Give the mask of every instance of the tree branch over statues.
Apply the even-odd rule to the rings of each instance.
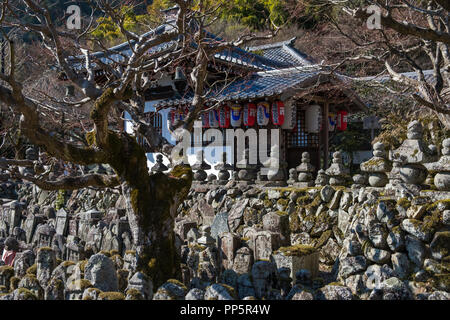
[[[435,113],[444,127],[448,130],[450,126],[450,106],[449,102],[450,84],[450,28],[449,19],[450,15],[448,1],[431,0],[422,2],[403,0],[367,0],[363,1],[343,0],[300,0],[301,5],[315,7],[318,12],[322,12],[343,36],[353,44],[352,51],[353,57],[346,57],[345,61],[339,64],[340,68],[349,63],[369,63],[377,65],[376,70],[384,70],[378,76],[388,75],[393,82],[409,89],[407,94],[421,105]],[[353,20],[352,25],[358,24],[358,30],[345,28],[341,22],[349,17]],[[402,73],[414,71],[415,76],[406,76]],[[426,74],[426,70],[432,70],[432,78]]]
[[[59,100],[49,94],[46,99],[39,99],[24,90],[24,86],[16,76],[15,42],[9,38],[7,32],[2,31],[9,51],[7,72],[0,74],[0,102],[10,107],[14,114],[20,116],[20,132],[30,142],[55,159],[78,165],[107,164],[113,169],[114,174],[84,174],[51,180],[46,177],[20,173],[16,166],[29,167],[41,165],[40,161],[0,159],[0,167],[7,170],[13,178],[27,180],[46,190],[119,187],[126,199],[127,215],[130,225],[138,259],[138,269],[151,277],[157,287],[168,279],[179,277],[179,264],[173,229],[178,205],[186,198],[191,185],[193,175],[189,164],[173,162],[171,171],[167,174],[161,173],[149,174],[145,150],[136,140],[137,134],[143,135],[153,152],[163,152],[168,156],[171,146],[144,117],[145,105],[145,92],[149,90],[162,72],[171,72],[179,65],[190,66],[190,85],[194,94],[192,105],[185,119],[177,126],[190,131],[198,118],[205,102],[207,67],[214,54],[231,46],[242,45],[252,40],[268,38],[276,32],[276,27],[270,35],[257,37],[253,34],[247,34],[234,41],[224,41],[210,42],[204,28],[213,17],[220,3],[211,5],[209,1],[173,0],[179,8],[175,20],[141,36],[125,29],[120,13],[120,0],[115,6],[106,0],[88,1],[93,10],[99,11],[121,30],[132,51],[129,57],[113,51],[100,39],[93,37],[89,31],[69,30],[57,25],[48,9],[35,0],[10,1],[2,0],[0,22],[3,31],[12,28],[36,35],[55,65],[67,82],[75,87],[80,98],[71,102]],[[70,109],[85,106],[89,107],[88,128],[85,134],[86,145],[78,144],[69,139],[53,134],[52,128],[47,128],[43,111],[49,103],[60,108]],[[127,110],[136,135],[111,128],[114,114],[120,114]],[[176,43],[173,50],[164,53],[152,52],[151,48],[171,41]],[[94,72],[99,66],[104,70],[106,80],[98,82]],[[94,49],[101,48],[103,55],[92,55]],[[119,55],[121,59],[108,58],[113,54]],[[23,17],[32,17],[31,21]]]

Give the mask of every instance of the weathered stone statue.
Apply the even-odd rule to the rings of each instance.
[[[431,175],[434,175],[434,184],[438,190],[443,191],[450,191],[450,138],[446,138],[442,143],[442,155],[439,161],[425,164],[425,166],[429,171]]]
[[[387,172],[391,171],[392,167],[391,163],[386,159],[387,157],[384,144],[380,142],[378,142],[373,145],[373,157],[360,165],[361,171],[368,173],[368,181],[371,187],[384,187],[388,182],[388,177],[386,173]]]
[[[301,188],[310,187],[314,185],[313,177],[312,173],[313,173],[315,169],[313,165],[311,165],[310,160],[310,154],[307,152],[303,152],[302,157],[301,163],[298,167],[297,165],[296,171],[298,172],[298,183],[295,185]]]
[[[399,170],[400,177],[403,182],[401,188],[405,188],[412,194],[416,195],[420,192],[421,186],[424,182],[427,176],[427,169],[423,164],[436,161],[438,157],[427,147],[422,139],[423,135],[423,129],[422,124],[418,121],[413,121],[408,125],[407,138],[398,149],[391,151],[389,157],[391,161],[400,163]]]
[[[256,174],[257,164],[250,164],[250,151],[247,147],[244,151],[244,155],[243,159],[240,159],[236,164],[236,168],[240,169],[237,175],[239,183],[242,184],[253,184],[255,179],[256,179]]]
[[[286,186],[286,182],[285,173],[286,163],[282,159],[281,154],[279,149],[279,145],[273,145],[271,148],[271,155],[269,159],[263,163],[263,166],[260,171],[262,176],[264,175],[264,172],[266,172],[268,182],[264,186]]]
[[[354,175],[352,179],[353,179],[352,189],[358,189],[364,187],[368,185],[368,178],[366,174],[358,174]]]
[[[196,154],[196,163],[190,167],[194,170],[195,170],[193,183],[202,184],[206,183],[205,179],[206,180],[208,176],[205,170],[207,170],[211,169],[211,166],[204,161],[203,152],[203,150],[199,150]]]
[[[334,185],[344,185],[346,181],[346,178],[350,177],[349,176],[349,169],[344,166],[343,164],[342,155],[340,151],[338,151],[333,153],[333,158],[331,166],[324,172],[330,177],[329,183],[333,186]]]
[[[163,172],[168,170],[167,166],[164,165],[163,160],[163,156],[160,154],[159,154],[155,157],[157,158],[156,163],[151,169],[152,172]]]
[[[327,185],[329,181],[329,177],[328,176],[325,172],[326,171],[322,169],[320,170],[319,170],[315,181],[315,185],[316,187],[323,186]]]
[[[216,182],[217,184],[222,185],[224,185],[229,182],[230,176],[229,170],[233,170],[233,166],[227,163],[227,153],[223,151],[222,156],[222,162],[220,162],[214,166],[214,169],[219,170],[218,176],[218,180]]]
[[[297,182],[297,172],[295,168],[291,168],[289,171],[289,178],[287,182],[290,185],[292,185]]]
[[[202,226],[200,229],[200,233],[201,237],[199,239],[198,237],[197,243],[201,245],[207,246],[211,246],[215,244],[217,242],[211,236],[211,227],[209,226]]]

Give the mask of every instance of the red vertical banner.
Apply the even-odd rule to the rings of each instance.
[[[344,131],[347,129],[348,119],[348,115],[347,111],[343,110],[339,111],[338,110],[337,122],[337,126],[338,130],[343,131]]]

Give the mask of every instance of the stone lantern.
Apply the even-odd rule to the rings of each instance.
[[[368,181],[371,187],[384,187],[388,182],[388,177],[386,173],[391,171],[392,167],[391,163],[386,159],[387,157],[384,144],[380,142],[378,142],[373,145],[373,157],[360,165],[361,171],[368,173]]]
[[[195,183],[202,184],[204,183],[208,176],[205,170],[207,170],[211,169],[211,166],[204,161],[203,156],[203,150],[199,150],[196,154],[196,162],[195,164],[191,166],[193,170],[196,170],[193,177]]]
[[[297,166],[296,170],[298,173],[298,181],[295,185],[301,188],[310,187],[314,186],[314,182],[312,173],[314,172],[315,168],[310,162],[310,155],[308,152],[304,152],[303,151],[302,156],[301,165]]]
[[[345,184],[346,180],[349,176],[349,169],[344,166],[343,164],[342,153],[339,151],[333,153],[333,158],[331,166],[324,172],[330,177],[329,183],[333,186],[337,186],[341,185],[341,186]]]

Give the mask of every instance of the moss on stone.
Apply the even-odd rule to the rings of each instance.
[[[421,225],[421,229],[425,232],[433,232],[441,225],[442,221],[442,214],[443,213],[438,210],[434,210],[431,215],[428,215],[423,218],[423,222]]]
[[[37,274],[37,266],[38,265],[34,264],[26,270],[26,274],[30,274],[35,275]]]
[[[117,250],[110,250],[109,253],[111,257],[113,257],[117,255],[119,255],[119,251]]]
[[[99,295],[99,300],[124,300],[125,298],[124,294],[123,294],[119,292],[101,292]]]
[[[223,287],[224,287],[231,297],[236,298],[237,298],[236,290],[232,287],[226,284],[220,283],[218,284],[222,286]]]
[[[410,201],[406,198],[400,198],[399,200],[398,198],[397,205],[405,209],[408,209],[411,205],[411,201]]]
[[[180,281],[176,279],[171,279],[167,280],[167,282],[178,286],[187,291],[187,287]]]
[[[305,196],[298,197],[296,201],[297,204],[300,205],[305,205],[309,202],[311,201],[311,197],[308,195],[303,195]]]
[[[296,233],[300,232],[301,222],[299,217],[297,213],[295,212],[290,215],[289,224],[290,229],[290,233]]]
[[[88,288],[90,288],[92,287],[92,283],[89,280],[85,279],[79,279],[71,282],[71,286],[77,288],[78,288],[82,291],[83,291]]]
[[[439,200],[427,205],[426,210],[429,212],[431,212],[436,209],[439,204],[444,204],[446,208],[449,208],[450,206],[450,199],[442,199],[444,200]]]
[[[12,278],[11,276],[10,283],[10,289],[13,290],[17,289],[20,281],[20,278],[19,278],[15,276],[13,276]]]
[[[102,254],[108,257],[112,257],[111,256],[109,251],[105,251],[103,250],[98,253],[101,254]]]
[[[439,290],[443,290],[447,291],[450,290],[450,273],[444,273],[442,274],[435,274],[431,279],[432,285]]]
[[[129,300],[142,300],[143,298],[143,297],[140,291],[134,288],[131,288],[126,291],[126,295]]]
[[[86,264],[88,263],[88,260],[83,260],[79,262],[80,271],[83,273],[84,273]]]
[[[5,275],[9,273],[11,275],[15,274],[14,273],[14,269],[13,267],[8,265],[5,265],[0,267],[0,275]]]
[[[330,286],[342,286],[344,285],[340,282],[332,282],[326,285]]]
[[[37,300],[37,298],[35,294],[30,290],[25,288],[20,288],[16,290],[18,290],[18,294],[25,300]]]
[[[134,250],[128,250],[124,253],[127,255],[133,255],[133,257],[136,253],[136,251]]]
[[[197,251],[202,251],[206,249],[208,247],[198,244],[189,244],[188,247]]]
[[[286,256],[298,256],[298,257],[302,256],[309,255],[317,251],[315,247],[307,245],[299,244],[296,245],[287,247],[282,247],[278,249],[275,253],[281,253],[285,255]]]
[[[276,214],[280,216],[286,216],[289,214],[287,212],[283,211],[276,211]]]
[[[305,208],[311,209],[311,208],[319,206],[321,202],[321,198],[320,195],[317,195],[312,202],[305,206]]]
[[[67,260],[65,261],[64,261],[60,264],[65,268],[69,267],[76,264],[75,263],[75,262]]]
[[[326,244],[326,243],[331,236],[332,234],[332,230],[328,230],[324,232],[323,232],[317,241],[314,247],[318,249],[319,249]]]

